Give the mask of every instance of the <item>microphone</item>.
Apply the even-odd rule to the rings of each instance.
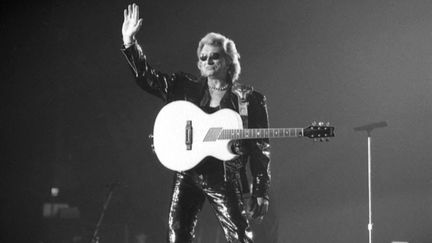
[[[369,132],[376,128],[387,127],[388,125],[386,121],[383,121],[379,122],[371,123],[369,124],[357,127],[354,128],[354,131],[367,131]]]

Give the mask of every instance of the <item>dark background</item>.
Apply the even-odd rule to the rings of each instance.
[[[367,134],[353,131],[353,127],[386,120],[390,126],[372,132],[372,150],[374,242],[386,243],[397,241],[432,243],[432,131],[432,2],[398,0],[376,1],[138,1],[144,23],[138,38],[152,65],[165,72],[184,71],[197,74],[195,50],[199,39],[210,31],[220,32],[234,39],[242,56],[242,82],[251,84],[267,96],[272,127],[304,127],[314,120],[330,121],[336,128],[336,137],[328,143],[314,143],[308,139],[272,140],[272,197],[270,214],[257,233],[257,242],[270,242],[272,237],[280,242],[368,242]],[[137,242],[137,236],[146,234],[146,242],[164,242],[172,178],[172,173],[160,165],[151,151],[148,136],[151,132],[154,119],[163,102],[139,90],[120,50],[123,10],[130,1],[8,1],[1,3],[1,115],[1,182],[3,242],[73,242],[88,242],[99,214],[110,183],[121,182],[115,189],[101,229],[102,242]],[[42,219],[42,204],[51,200],[67,203],[80,210],[80,219]],[[223,242],[217,223],[207,206],[202,214],[197,234],[198,242]],[[60,187],[60,195],[54,199],[50,198],[50,187]]]

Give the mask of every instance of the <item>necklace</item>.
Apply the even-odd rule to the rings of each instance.
[[[213,86],[209,86],[209,89],[220,91],[224,91],[227,90],[229,85],[227,84],[226,84],[222,87],[218,87],[220,88]]]

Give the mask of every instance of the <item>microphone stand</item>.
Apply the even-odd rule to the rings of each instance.
[[[354,131],[365,131],[367,132],[368,140],[368,195],[369,215],[368,229],[369,233],[369,243],[372,243],[372,232],[373,228],[372,217],[372,194],[371,173],[371,133],[373,129],[387,126],[387,124],[384,120],[383,122],[372,123],[370,124],[354,128]]]
[[[99,216],[99,218],[95,227],[90,243],[99,243],[99,238],[100,240],[99,233],[100,227],[106,211],[111,200],[113,192],[115,188],[115,187],[119,185],[118,183],[112,183],[109,185],[109,189],[106,197],[104,201],[102,210]]]

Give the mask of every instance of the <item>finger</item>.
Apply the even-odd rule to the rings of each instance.
[[[138,19],[138,14],[137,16],[138,10],[138,6],[135,4],[133,4],[133,19],[136,20]]]
[[[263,207],[262,216],[265,216],[267,214],[269,206],[268,204],[264,204]]]
[[[251,217],[254,218],[254,211],[256,207],[255,200],[252,198],[251,198],[248,203],[248,212]]]
[[[140,6],[136,5],[135,4],[136,8],[135,14],[136,14],[135,18],[138,19],[139,17],[139,7]]]
[[[258,204],[257,208],[256,217],[258,218],[262,216],[263,216],[263,205],[262,204],[260,205]]]
[[[143,19],[139,19],[138,23],[136,25],[136,31],[139,31],[142,25]]]
[[[263,216],[261,217],[265,216],[266,212],[267,213],[269,205],[268,201],[264,199],[263,198],[260,202],[260,216]]]
[[[260,209],[260,206],[258,204],[256,200],[254,200],[253,216],[254,220],[255,219],[259,216]]]
[[[132,16],[132,5],[128,5],[128,17],[131,18]]]
[[[124,9],[124,21],[126,21],[127,17],[127,11],[128,10]]]
[[[131,18],[134,19],[135,19],[135,8],[136,8],[135,4],[132,4],[132,6],[131,11],[132,9],[131,14]]]
[[[137,33],[139,31],[142,25],[142,19],[140,19],[134,26],[133,24],[134,31],[132,32]]]
[[[262,215],[263,217],[267,214],[268,210],[268,204],[264,204],[262,210]]]

